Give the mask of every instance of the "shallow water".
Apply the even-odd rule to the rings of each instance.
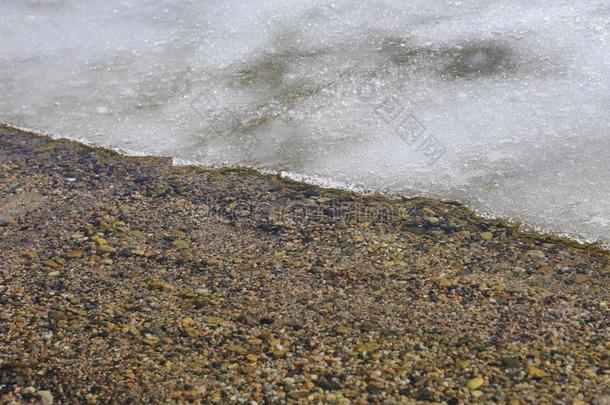
[[[211,165],[246,165],[324,184],[404,195],[424,195],[461,201],[488,215],[513,219],[539,229],[566,234],[583,241],[610,243],[610,130],[607,118],[610,102],[610,6],[600,1],[416,1],[333,2],[315,1],[221,1],[199,2],[183,0],[148,1],[0,0],[0,120],[134,153],[172,155],[179,161]]]

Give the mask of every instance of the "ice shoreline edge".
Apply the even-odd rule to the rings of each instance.
[[[305,176],[294,176],[278,173],[266,172],[255,168],[236,166],[209,166],[181,161],[169,156],[160,156],[141,154],[118,148],[112,148],[87,142],[80,139],[37,130],[8,123],[0,123],[0,130],[11,130],[20,132],[31,136],[49,138],[55,141],[74,143],[91,149],[110,152],[127,159],[151,159],[170,160],[172,165],[177,167],[192,168],[208,172],[212,171],[227,172],[248,172],[257,176],[268,177],[275,177],[285,182],[301,184],[331,192],[350,193],[358,195],[365,200],[398,202],[403,201],[429,201],[460,206],[470,212],[472,217],[478,220],[481,224],[486,223],[509,229],[527,238],[554,243],[558,243],[575,248],[588,250],[610,256],[610,246],[600,242],[587,242],[568,235],[563,235],[555,232],[542,230],[534,226],[530,226],[507,219],[494,217],[478,211],[463,202],[423,196],[408,197],[397,195],[391,195],[354,188],[337,186],[327,186],[322,182],[318,182]]]

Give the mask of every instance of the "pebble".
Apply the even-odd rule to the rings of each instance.
[[[185,249],[189,247],[190,245],[187,241],[179,239],[172,241],[172,246],[177,249]]]
[[[153,290],[166,291],[170,291],[174,289],[174,286],[163,280],[154,280],[148,284],[149,289]]]
[[[24,256],[33,261],[38,260],[39,256],[36,251],[30,250],[25,253],[24,252]]]
[[[501,362],[506,368],[515,369],[520,368],[521,364],[519,360],[511,357],[503,357],[502,359],[501,357]]]
[[[581,284],[586,282],[590,279],[589,278],[587,275],[583,274],[576,274],[574,277],[574,282],[578,284]]]
[[[370,353],[379,350],[381,346],[377,343],[373,342],[369,342],[365,343],[361,343],[356,345],[355,347],[355,351],[360,352],[366,352]]]
[[[478,235],[480,235],[481,239],[486,240],[491,240],[493,237],[493,233],[491,232],[482,232]]]
[[[455,284],[454,283],[452,280],[451,280],[444,278],[439,281],[439,285],[442,287],[449,287]]]
[[[484,395],[484,392],[483,392],[479,390],[473,390],[472,392],[471,390],[471,395],[476,398],[479,398]]]
[[[287,377],[283,379],[283,381],[284,385],[291,386],[295,384],[295,379],[291,377]]]
[[[545,275],[550,275],[554,273],[553,267],[549,266],[544,265],[546,266],[541,266],[538,268],[538,272]]]
[[[106,244],[101,244],[97,246],[97,248],[98,252],[103,253],[114,253],[117,251],[116,248]]]
[[[467,384],[467,388],[472,391],[477,389],[484,385],[485,384],[485,380],[481,377],[477,377],[470,379]]]
[[[58,263],[54,260],[49,259],[47,260],[40,261],[42,262],[40,263],[47,267],[54,269],[55,269],[59,267],[59,263]]]
[[[547,375],[546,372],[539,368],[533,365],[529,365],[527,368],[527,373],[531,376],[537,378],[541,378],[546,376]]]
[[[301,390],[294,390],[289,392],[288,395],[291,399],[298,400],[306,398],[309,394],[309,391],[304,389],[299,389]]]
[[[42,404],[43,405],[51,405],[55,402],[53,396],[50,391],[46,390],[41,390],[36,393],[39,397]]]
[[[545,258],[545,254],[543,251],[539,250],[530,250],[526,253],[528,253],[528,255],[536,257]]]

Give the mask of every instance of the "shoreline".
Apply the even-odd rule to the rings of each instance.
[[[0,123],[0,131],[15,131],[37,137],[49,138],[54,141],[74,143],[82,147],[114,154],[126,158],[171,160],[174,167],[189,170],[201,170],[205,172],[242,172],[267,178],[275,178],[283,182],[303,185],[327,192],[340,194],[347,193],[357,195],[366,201],[387,202],[391,204],[407,201],[413,201],[432,202],[460,206],[469,211],[471,216],[482,223],[491,223],[498,226],[509,228],[525,237],[529,237],[537,240],[562,243],[575,248],[591,250],[610,255],[610,247],[600,242],[586,242],[572,236],[550,231],[538,230],[535,225],[528,225],[509,219],[479,212],[475,209],[460,201],[423,196],[408,197],[397,195],[390,195],[374,192],[331,187],[327,187],[316,183],[296,179],[278,174],[268,173],[249,167],[220,166],[209,167],[188,163],[173,164],[175,158],[164,156],[142,155],[135,155],[125,151],[87,143],[55,134],[43,132],[9,123]]]
[[[513,404],[536,402],[607,404],[610,400],[607,323],[610,288],[610,253],[598,245],[582,245],[570,239],[522,231],[500,220],[485,220],[461,204],[425,198],[400,199],[322,188],[247,169],[210,169],[192,166],[173,166],[170,158],[124,156],[116,152],[0,126],[0,292],[0,404],[37,402],[140,403],[411,403],[488,401]]]

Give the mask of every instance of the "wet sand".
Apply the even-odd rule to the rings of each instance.
[[[394,200],[314,187],[246,170],[209,170],[193,167],[173,167],[169,158],[128,158],[115,153],[0,126],[0,403],[91,403],[410,403],[445,402],[610,404],[610,362],[609,323],[610,254],[599,248],[524,232],[499,221],[482,220],[460,204],[424,199]]]

